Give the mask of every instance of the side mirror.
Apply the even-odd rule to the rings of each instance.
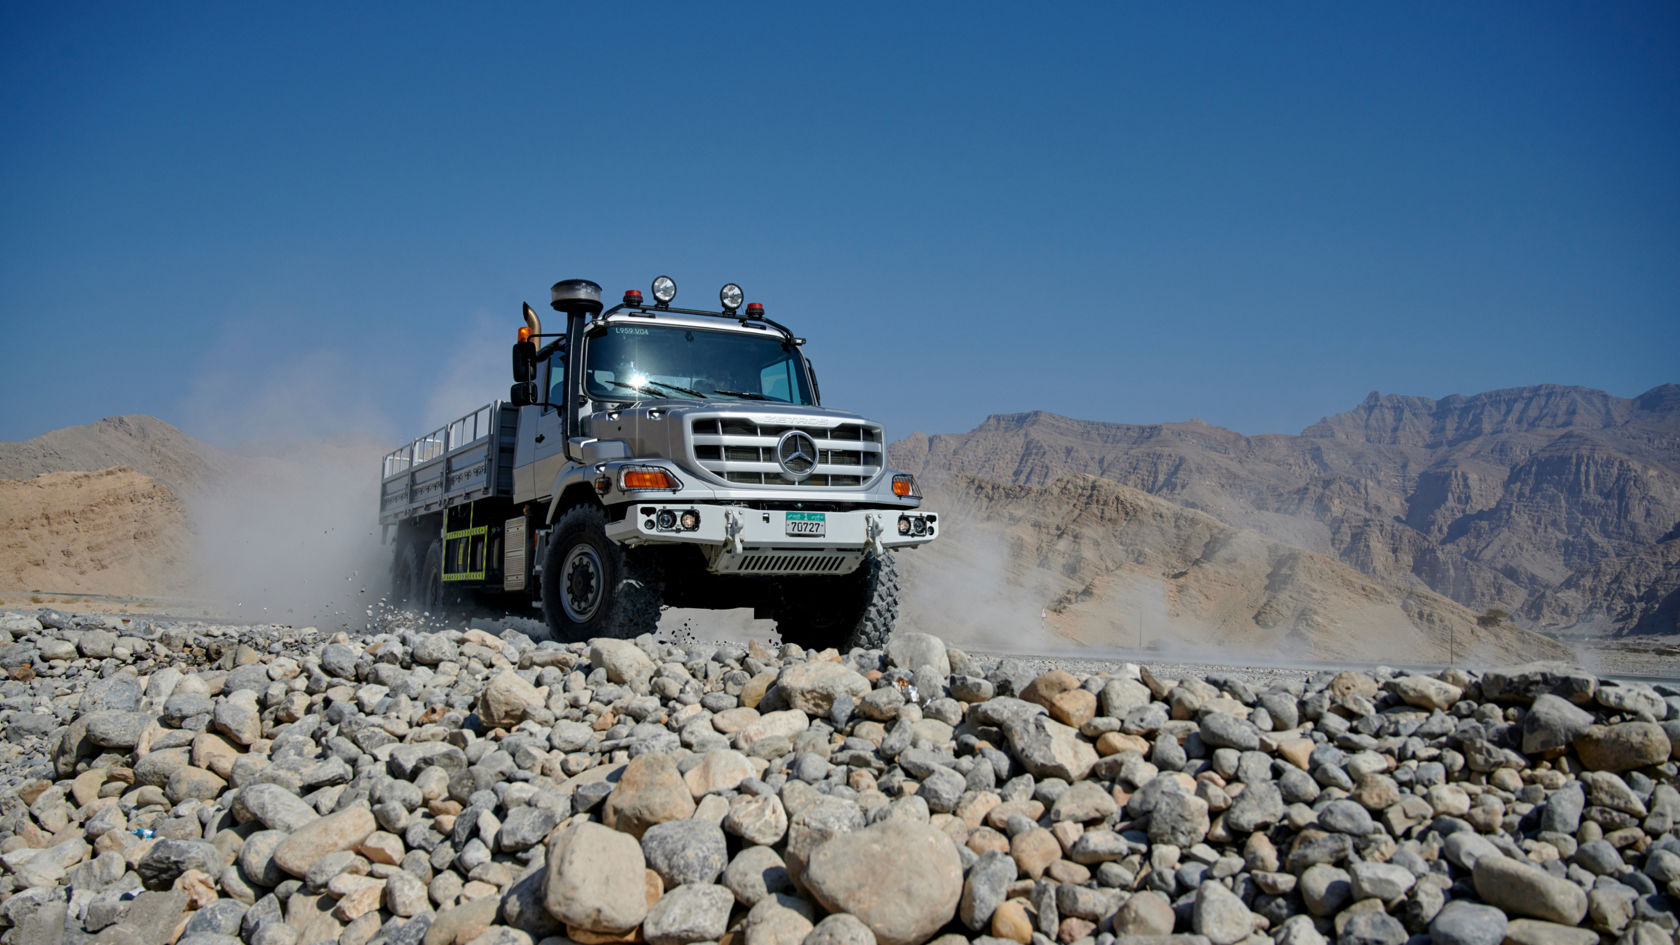
[[[537,384],[532,380],[513,384],[510,389],[509,398],[514,405],[521,407],[536,404],[538,392]]]
[[[512,348],[512,370],[513,380],[517,383],[531,382],[535,375],[536,344],[531,341],[522,341],[514,344]]]

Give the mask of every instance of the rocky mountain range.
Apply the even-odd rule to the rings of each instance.
[[[976,492],[973,480],[1040,488],[1077,476],[1113,481],[1296,549],[1327,555],[1381,582],[1435,591],[1488,618],[1510,613],[1527,626],[1557,634],[1675,633],[1680,601],[1680,385],[1670,384],[1629,399],[1586,388],[1545,385],[1439,399],[1373,394],[1353,410],[1327,418],[1296,435],[1245,436],[1200,422],[1133,425],[1078,420],[1043,412],[993,416],[967,434],[911,436],[891,445],[891,460],[961,507]]]

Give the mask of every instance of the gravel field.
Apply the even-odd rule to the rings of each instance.
[[[266,625],[43,611],[0,614],[0,940],[35,945],[85,942],[196,945],[609,945],[964,945],[1652,945],[1675,941],[1680,885],[1680,687],[1611,680],[1557,663],[1488,670],[1303,669],[966,653],[926,634],[900,632],[883,652],[817,653],[757,641],[700,642],[685,623],[667,640],[542,642],[500,623],[460,629],[381,612],[366,635]]]

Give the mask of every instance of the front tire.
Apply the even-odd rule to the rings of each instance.
[[[605,511],[594,505],[580,505],[565,512],[557,522],[547,548],[541,582],[543,612],[551,633],[561,642],[579,642],[598,637],[631,638],[657,629],[662,599],[662,587],[655,574],[607,537]]]
[[[784,641],[815,649],[833,646],[844,652],[859,648],[878,649],[884,646],[892,634],[899,607],[900,586],[894,561],[890,555],[869,556],[854,573],[836,577],[797,579],[784,585],[776,615],[776,629]]]

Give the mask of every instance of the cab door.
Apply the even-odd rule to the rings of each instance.
[[[564,398],[565,347],[563,343],[539,363],[537,377],[542,403],[521,408],[519,440],[516,447],[515,502],[525,502],[547,498],[554,482],[565,462],[566,441],[560,406]]]

